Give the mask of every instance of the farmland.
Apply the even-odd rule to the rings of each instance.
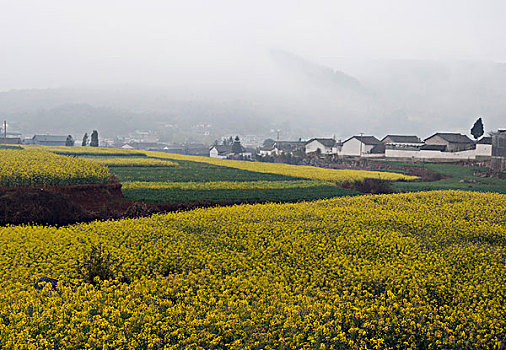
[[[495,347],[506,335],[506,292],[501,282],[506,278],[506,195],[450,191],[434,191],[407,194],[349,197],[307,203],[248,205],[197,210],[143,218],[73,225],[64,227],[16,226],[0,228],[0,346],[5,349],[42,347],[46,348],[197,349],[289,348],[470,349]],[[92,247],[105,247],[114,263],[109,265],[113,277],[94,286],[83,281],[82,262]],[[48,284],[40,291],[33,288],[34,282],[43,275],[60,280],[56,291]]]
[[[442,164],[432,163],[420,164],[393,162],[382,162],[389,164],[407,167],[415,167],[428,169],[442,176],[441,179],[434,181],[398,182],[393,184],[394,189],[400,192],[407,192],[437,190],[461,190],[470,191],[489,192],[506,193],[506,179],[494,177],[485,177],[477,176],[476,173],[486,173],[490,170],[486,167],[472,166],[466,166],[454,164]]]
[[[305,201],[360,194],[357,190],[341,187],[346,183],[351,183],[369,178],[384,180],[411,180],[415,178],[406,175],[386,172],[351,170],[334,170],[313,167],[215,159],[204,157],[188,156],[158,152],[86,147],[47,147],[46,149],[57,154],[83,158],[107,166],[109,170],[123,185],[123,192],[127,200],[163,204],[184,204],[188,203],[201,204],[220,204]],[[176,183],[192,183],[192,186],[181,186]]]
[[[0,186],[22,186],[45,185],[63,185],[97,183],[106,183],[110,181],[110,173],[106,167],[90,161],[58,155],[49,152],[41,149],[0,149]]]

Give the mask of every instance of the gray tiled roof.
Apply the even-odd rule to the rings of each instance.
[[[332,147],[334,146],[336,142],[335,139],[329,138],[313,138],[311,139],[304,144],[308,144],[314,141],[317,141],[326,147]]]
[[[465,144],[469,143],[473,143],[473,141],[468,137],[459,133],[437,133],[425,139],[425,141],[433,137],[438,136],[450,143],[465,143]]]
[[[386,135],[382,140],[382,141],[386,139],[386,138],[390,138],[393,142],[402,143],[420,143],[422,142],[419,137],[412,135]]]

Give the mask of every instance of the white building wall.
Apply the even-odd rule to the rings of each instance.
[[[212,148],[209,153],[209,156],[212,158],[226,159],[226,157],[222,156],[221,157],[218,153],[218,150],[216,148]]]
[[[476,150],[471,150],[456,152],[444,152],[428,150],[411,151],[403,150],[385,149],[385,158],[403,158],[426,159],[456,160],[463,160],[476,159]]]
[[[355,138],[353,138],[343,143],[341,151],[339,155],[346,156],[360,156],[360,155],[362,151],[362,155],[366,154],[370,152],[374,146],[375,145],[368,145],[362,144],[362,148],[360,148],[361,143],[362,142]]]
[[[305,145],[305,152],[308,153],[316,152],[318,148],[321,152],[323,154],[332,154],[332,149],[331,147],[327,147],[320,143],[319,141],[315,140]]]
[[[476,147],[476,156],[479,157],[491,157],[492,155],[492,145],[486,144],[477,144]]]

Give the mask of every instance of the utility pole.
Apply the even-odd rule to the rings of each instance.
[[[359,155],[360,154],[359,156],[361,159],[362,155],[362,147],[363,139],[362,141],[363,137],[363,133],[360,133],[360,151]]]

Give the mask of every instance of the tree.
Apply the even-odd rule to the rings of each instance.
[[[87,146],[88,142],[88,135],[89,134],[85,133],[82,140],[82,146]]]
[[[270,138],[268,138],[263,141],[263,146],[266,147],[273,147],[276,141]]]
[[[70,135],[68,135],[66,141],[65,145],[68,146],[74,146],[75,142],[72,136]]]
[[[484,134],[484,130],[483,123],[481,118],[477,118],[479,119],[476,121],[471,129],[471,133],[476,140]]]
[[[92,135],[91,133],[91,137],[90,146],[93,147],[98,147],[99,145],[98,134],[97,130],[93,130]]]
[[[232,144],[232,150],[231,148],[232,153],[237,154],[235,155],[242,153],[242,146],[240,142],[240,140],[238,136],[236,136],[235,139]]]

